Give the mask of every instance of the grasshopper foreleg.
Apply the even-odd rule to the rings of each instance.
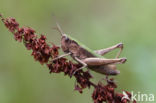
[[[51,62],[61,58],[66,56],[71,55],[70,51],[69,53],[64,54],[51,60]]]
[[[82,63],[82,67],[81,67],[77,69],[73,72],[73,75],[78,71],[88,66],[87,65],[87,64],[78,58],[76,57],[74,57],[76,61],[80,63],[81,65]]]
[[[121,43],[119,43],[111,47],[103,49],[97,50],[94,52],[100,55],[103,55],[117,48],[120,48],[120,50],[117,55],[116,58],[118,58],[123,48],[123,44]]]

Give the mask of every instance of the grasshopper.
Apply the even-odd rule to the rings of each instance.
[[[72,73],[74,74],[78,71],[84,68],[90,69],[98,73],[104,74],[107,75],[116,75],[120,73],[120,71],[116,69],[116,64],[120,64],[125,63],[127,59],[125,58],[118,58],[120,54],[123,49],[123,44],[121,43],[115,45],[108,48],[97,50],[94,51],[90,49],[84,45],[80,42],[68,35],[64,33],[63,32],[58,23],[56,23],[57,27],[56,29],[61,33],[61,47],[63,51],[66,54],[64,54],[53,59],[52,61],[54,61],[58,59],[69,55],[76,61],[81,64],[83,65]],[[107,59],[102,56],[109,52],[117,48],[120,48],[120,50],[117,54],[116,58],[112,59]]]

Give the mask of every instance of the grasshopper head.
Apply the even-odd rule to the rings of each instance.
[[[70,48],[70,44],[72,43],[72,41],[62,30],[59,24],[57,23],[56,22],[57,28],[56,29],[60,32],[61,36],[61,46],[62,50],[66,53],[69,53],[70,49],[69,51]]]
[[[62,34],[61,43],[62,50],[67,53],[69,52],[69,47],[71,43],[71,41],[70,39],[66,34]]]

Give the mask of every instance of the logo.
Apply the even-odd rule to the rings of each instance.
[[[123,95],[124,95],[121,100],[126,99],[130,101],[130,98],[129,98],[127,93],[124,91],[123,90]]]
[[[140,93],[142,92],[134,93],[135,92],[131,91],[131,99],[125,91],[123,91],[123,95],[124,95],[121,100],[126,99],[130,101],[135,101],[133,100],[138,101],[145,101],[149,102],[152,101],[150,102],[155,101],[155,95],[151,93],[152,94]]]

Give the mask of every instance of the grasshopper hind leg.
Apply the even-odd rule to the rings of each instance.
[[[120,55],[123,49],[123,43],[119,43],[115,45],[108,48],[98,50],[94,51],[96,53],[100,55],[104,55],[109,52],[110,52],[115,49],[118,48],[120,48],[120,50],[117,54],[116,57],[117,59]]]
[[[121,64],[125,63],[127,59],[125,58],[109,59],[103,58],[87,58],[82,61],[84,62],[88,65],[93,66],[97,66],[108,65],[117,64]]]

